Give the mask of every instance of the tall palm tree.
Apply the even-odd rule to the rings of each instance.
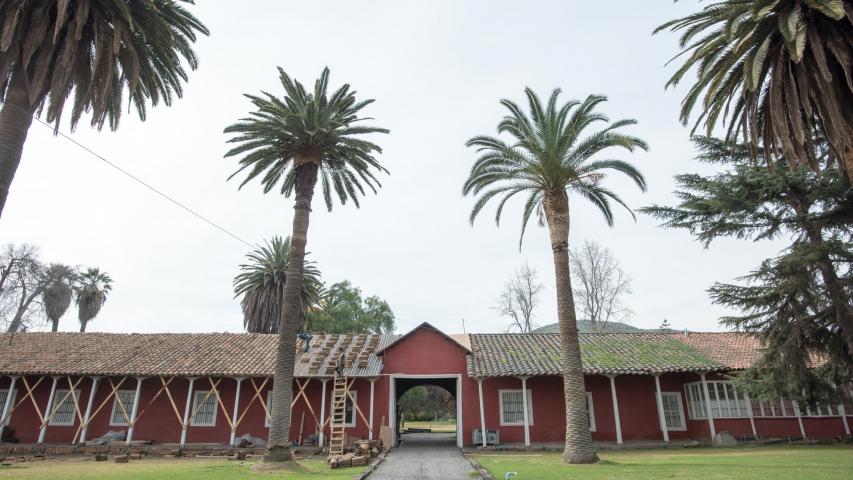
[[[500,102],[510,112],[498,123],[497,132],[511,137],[510,141],[490,136],[477,136],[467,141],[467,146],[476,148],[479,155],[462,190],[465,195],[479,196],[470,214],[472,224],[487,203],[494,198],[499,198],[495,219],[498,225],[506,202],[517,194],[526,195],[522,218],[521,241],[530,218],[535,212],[541,226],[547,222],[554,260],[561,345],[561,369],[563,374],[566,420],[566,433],[563,459],[564,463],[592,463],[599,460],[591,439],[587,414],[585,389],[569,266],[569,193],[577,195],[590,201],[600,210],[609,225],[613,225],[612,201],[628,208],[618,195],[602,185],[606,171],[611,170],[627,175],[645,192],[646,184],[641,173],[629,163],[616,159],[592,159],[607,149],[622,148],[632,152],[637,148],[647,150],[644,140],[617,132],[619,128],[634,124],[634,120],[618,120],[582,139],[581,134],[594,122],[609,122],[608,117],[593,110],[607,97],[590,95],[582,102],[573,100],[558,106],[559,89],[553,90],[546,107],[529,87],[525,92],[529,105],[529,116],[514,102],[505,99]]]
[[[70,305],[72,298],[72,283],[75,277],[75,272],[71,267],[61,264],[51,264],[46,271],[46,279],[47,285],[43,294],[43,302],[46,316],[51,323],[53,333],[58,331],[59,320],[66,312]]]
[[[704,123],[709,137],[720,119],[728,122],[728,140],[735,141],[741,137],[755,147],[762,144],[766,155],[784,156],[792,165],[808,163],[815,172],[820,170],[813,140],[815,131],[819,131],[830,143],[837,163],[853,181],[853,0],[723,0],[708,5],[699,12],[667,22],[656,29],[655,33],[667,29],[683,32],[680,38],[681,53],[676,57],[685,59],[666,86],[678,84],[688,72],[696,70],[697,78],[682,102],[681,119],[686,124],[700,100],[701,110],[693,129]],[[768,157],[768,167],[775,163]]]
[[[286,284],[288,261],[291,246],[290,237],[284,239],[275,235],[272,239],[248,254],[249,263],[240,265],[241,273],[234,278],[235,297],[242,296],[241,304],[244,316],[244,327],[249,333],[279,333],[281,314],[284,305],[283,298],[284,285]],[[306,260],[303,263],[303,283],[301,295],[302,310],[300,323],[304,323],[305,314],[309,308],[318,304],[322,296],[323,288],[319,272],[314,262]]]
[[[23,147],[34,114],[45,113],[45,119],[58,127],[66,104],[72,92],[70,122],[74,129],[84,112],[91,112],[91,125],[101,130],[105,123],[114,131],[118,126],[122,111],[129,103],[134,105],[141,119],[145,119],[147,101],[155,106],[161,101],[169,106],[174,96],[182,97],[182,83],[188,79],[182,62],[196,70],[198,61],[191,47],[197,33],[208,34],[207,28],[181,5],[192,0],[93,0],[57,1],[5,0],[0,3],[0,98],[3,104],[0,114],[0,216],[20,160]]]
[[[289,449],[290,405],[291,401],[296,338],[301,321],[301,297],[305,252],[311,204],[316,184],[319,178],[326,206],[331,212],[333,191],[343,205],[350,199],[358,207],[358,196],[365,193],[365,185],[375,193],[380,185],[372,170],[386,172],[373,155],[382,151],[379,146],[358,136],[363,134],[388,133],[386,129],[362,125],[367,118],[359,117],[360,111],[374,100],[357,101],[348,84],[329,94],[328,89],[329,69],[324,69],[311,92],[279,68],[279,76],[286,95],[282,99],[265,92],[261,96],[247,95],[256,109],[249,116],[226,128],[224,132],[236,134],[228,142],[240,144],[226,153],[226,157],[241,156],[238,169],[229,179],[246,170],[247,174],[240,188],[262,174],[260,180],[265,194],[276,188],[283,196],[295,196],[291,244],[283,296],[284,307],[282,311],[276,360],[272,402],[280,407],[273,410],[267,449],[263,459],[268,462],[284,462],[292,459]]]
[[[102,272],[97,268],[88,268],[85,272],[78,274],[75,287],[76,303],[78,307],[78,318],[80,322],[80,332],[85,332],[88,323],[96,317],[107,298],[108,293],[112,290],[112,280],[106,272]]]

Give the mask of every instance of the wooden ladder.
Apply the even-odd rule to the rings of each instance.
[[[345,447],[345,424],[347,393],[347,387],[348,383],[346,375],[340,376],[336,374],[334,378],[330,423],[329,456],[336,455],[342,455]]]

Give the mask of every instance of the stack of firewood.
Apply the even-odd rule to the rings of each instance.
[[[374,457],[380,453],[383,449],[383,442],[380,440],[358,440],[353,443],[353,447],[348,449],[341,455],[333,455],[328,458],[328,462],[331,468],[338,468],[356,466],[365,466],[369,462],[370,458]]]

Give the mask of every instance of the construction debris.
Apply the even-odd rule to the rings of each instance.
[[[353,442],[352,448],[347,448],[345,452],[340,454],[333,454],[328,457],[328,463],[332,469],[345,467],[358,466],[365,466],[369,463],[370,459],[378,455],[384,449],[382,440],[357,440]]]

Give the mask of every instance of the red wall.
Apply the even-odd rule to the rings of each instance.
[[[477,389],[476,382],[467,376],[466,350],[454,341],[435,331],[428,328],[423,328],[415,331],[383,352],[384,367],[383,373],[389,375],[393,374],[412,375],[442,375],[461,374],[461,392],[457,392],[456,401],[462,403],[461,429],[464,444],[470,444],[472,429],[479,424],[479,414],[477,408]],[[389,376],[384,376],[381,383],[383,382],[381,415],[385,415],[388,423],[389,389]]]
[[[476,380],[467,376],[466,350],[452,340],[429,328],[421,328],[384,351],[384,370],[375,383],[374,418],[374,438],[378,437],[380,425],[389,423],[390,375],[461,375],[461,391],[457,393],[457,401],[462,403],[462,438],[465,445],[472,444],[472,431],[480,427],[479,398]],[[662,440],[657,413],[654,377],[647,375],[620,375],[615,378],[624,441]],[[527,379],[533,402],[533,423],[530,428],[532,442],[564,442],[564,412],[562,378],[557,376],[542,376]],[[140,401],[141,416],[135,428],[134,439],[177,444],[181,435],[181,426],[164,391],[151,403],[161,386],[159,378],[144,379]],[[521,389],[521,381],[515,377],[487,378],[483,382],[484,410],[486,429],[499,429],[502,443],[524,443],[523,426],[500,426],[499,389]],[[612,400],[609,379],[603,376],[585,376],[586,390],[592,393],[596,428],[592,434],[593,440],[612,442],[616,440]],[[225,377],[218,385],[225,412],[218,406],[216,425],[212,427],[189,426],[187,437],[189,443],[227,443],[230,438],[229,418],[232,412],[236,381]],[[710,433],[707,420],[689,420],[683,384],[699,380],[699,374],[673,373],[660,376],[661,389],[665,392],[680,392],[687,431],[668,433],[673,442],[695,439],[708,440]],[[241,385],[239,413],[244,416],[236,431],[237,436],[247,433],[263,438],[268,436],[264,411],[250,382],[247,378]],[[25,400],[11,415],[11,426],[20,442],[31,443],[37,441],[39,426],[38,416],[30,400]],[[797,418],[755,418],[758,436],[773,437],[800,436]],[[828,438],[844,435],[843,423],[839,417],[814,418],[804,417],[803,422],[808,438]],[[302,435],[310,435],[316,431],[316,425],[303,397],[293,406],[290,435],[293,442],[300,437],[299,427],[303,412],[305,416]],[[111,430],[126,430],[124,426],[108,426],[114,400],[109,399],[88,427],[87,439],[95,438]],[[716,431],[728,431],[735,435],[752,435],[749,419],[715,419]],[[48,426],[45,441],[49,443],[70,443],[77,431],[79,421],[75,419],[75,425],[70,427]],[[353,385],[363,417],[370,418],[370,381],[358,378]],[[177,377],[169,386],[179,414],[183,416],[189,380]],[[312,378],[305,389],[315,415],[320,416],[322,381]],[[47,376],[34,391],[39,408],[44,410],[53,379]],[[356,414],[356,426],[346,429],[350,439],[367,438],[370,430],[360,415]],[[93,411],[98,408],[110,392],[109,379],[103,377],[96,393]],[[89,377],[79,383],[81,412],[85,411],[91,385]],[[208,378],[198,378],[193,390],[207,390],[211,387]],[[326,391],[326,416],[330,415],[332,384],[329,380]],[[20,379],[16,385],[18,403],[27,393]],[[137,381],[130,377],[120,389],[135,390]],[[264,402],[272,383],[270,379],[260,392]],[[9,377],[0,379],[0,388],[8,388]],[[67,388],[67,379],[62,377],[58,389]],[[28,377],[31,386],[39,379]],[[254,379],[259,387],[264,379]],[[294,383],[294,396],[299,387]]]
[[[158,395],[161,385],[159,378],[148,378],[143,381],[139,403],[139,411],[133,439],[148,440],[158,443],[179,443],[181,435],[181,424],[164,390]],[[215,426],[209,427],[190,425],[187,430],[187,443],[229,443],[231,433],[230,420],[232,414],[237,381],[230,378],[223,378],[217,386],[225,412],[217,402],[217,415]],[[247,433],[266,439],[269,430],[265,425],[265,412],[248,378],[242,381],[238,414],[237,436]],[[112,390],[108,378],[102,378],[96,392],[86,440],[96,438],[111,430],[127,430],[128,426],[109,426],[114,398],[107,399]],[[38,438],[40,421],[32,402],[27,399],[12,412],[10,425],[20,443],[35,443]],[[303,435],[313,435],[317,430],[314,418],[306,405],[304,397],[300,397],[292,409],[291,440],[296,441],[299,437],[298,431],[303,411],[305,416]],[[79,418],[75,418],[74,426],[47,426],[45,443],[71,443],[78,432]],[[177,377],[168,385],[179,414],[183,418],[189,380]],[[369,419],[370,385],[366,379],[356,379],[352,390],[357,392],[357,403],[365,417]],[[321,380],[312,379],[304,389],[318,419],[320,415]],[[47,377],[33,390],[39,410],[43,412],[47,403],[52,383],[51,377]],[[374,415],[377,435],[381,415],[387,415],[387,388],[379,380],[376,384],[376,393],[384,396],[384,402],[376,402]],[[356,427],[346,429],[350,439],[367,438],[369,429],[361,417],[356,413]],[[86,377],[75,387],[80,390],[80,412],[84,415],[91,388],[91,379]],[[209,378],[197,378],[194,385],[194,391],[210,389]],[[16,405],[27,393],[20,378],[16,384]],[[127,378],[118,390],[136,390],[136,378]],[[332,381],[327,386],[326,417],[330,415]],[[272,385],[271,380],[259,392],[265,402]],[[68,389],[66,377],[61,377],[57,389]],[[9,379],[4,377],[0,382],[0,388],[8,389]],[[27,377],[31,388],[39,377]],[[255,383],[260,389],[263,379],[255,379]],[[118,385],[122,378],[112,378],[113,384]],[[294,397],[300,388],[294,383]],[[72,377],[72,384],[79,379]]]

